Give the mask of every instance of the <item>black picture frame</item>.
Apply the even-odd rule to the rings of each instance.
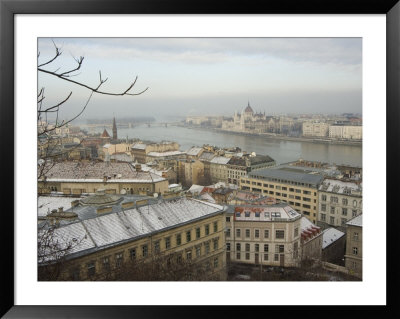
[[[225,317],[229,315],[248,316],[248,311],[260,310],[258,306],[251,307],[217,306],[88,306],[29,306],[15,305],[14,274],[14,176],[15,172],[14,141],[14,20],[16,14],[204,14],[386,14],[387,71],[386,170],[381,172],[387,176],[387,197],[378,200],[386,201],[387,212],[395,212],[396,180],[398,173],[399,154],[398,150],[400,94],[399,67],[400,45],[400,3],[396,0],[385,1],[379,0],[318,0],[300,0],[270,1],[220,2],[206,0],[202,1],[122,0],[55,0],[51,1],[35,0],[0,0],[1,41],[0,108],[1,150],[7,150],[0,158],[3,178],[9,181],[1,194],[5,206],[2,206],[2,225],[1,236],[3,245],[1,251],[1,305],[0,314],[6,318],[84,318],[177,317],[189,316],[193,318],[211,316]],[[367,306],[317,306],[310,311],[309,306],[268,307],[268,316],[286,314],[300,316],[309,315],[351,317],[363,315],[394,317],[399,316],[396,290],[399,280],[394,270],[397,249],[395,233],[396,222],[395,215],[387,214],[387,305],[371,307]],[[261,312],[267,311],[262,307]]]

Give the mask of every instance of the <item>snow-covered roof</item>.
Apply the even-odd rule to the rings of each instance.
[[[166,179],[151,172],[136,171],[130,163],[124,162],[80,162],[67,161],[63,162],[57,163],[46,172],[47,181],[58,182],[103,182],[104,175],[108,177],[107,182],[122,183],[149,183],[162,181]]]
[[[334,228],[329,228],[323,231],[323,236],[322,249],[323,249],[330,245],[340,238],[346,234]]]
[[[279,204],[274,204],[266,206],[242,205],[236,205],[234,211],[234,217],[236,221],[273,221],[292,220],[301,217],[301,214],[294,210],[292,207],[285,203],[281,203]]]
[[[192,193],[192,194],[197,192],[199,193],[203,190],[204,186],[200,185],[193,184],[189,189],[188,191]]]
[[[72,224],[57,228],[54,232],[56,240],[67,242],[73,238],[79,243],[68,255],[76,253],[83,254],[92,252],[96,250],[120,244],[124,242],[135,240],[141,237],[176,227],[193,221],[199,219],[206,218],[219,213],[223,211],[223,206],[198,200],[183,197],[170,200],[165,200],[149,205],[144,206],[137,209],[130,209],[85,220]]]
[[[213,158],[210,162],[214,164],[223,164],[223,165],[228,163],[230,159],[231,158],[221,156],[217,156]]]
[[[131,148],[132,149],[142,149],[142,150],[146,149],[146,146],[148,145],[141,143],[136,143],[132,145]]]
[[[71,206],[71,202],[75,200],[79,200],[83,198],[79,197],[79,198],[60,196],[39,196],[38,199],[38,216],[45,216],[53,210],[62,207],[64,211],[70,208]]]
[[[167,187],[172,188],[182,186],[179,184],[171,184]]]
[[[146,155],[148,156],[155,157],[160,157],[177,156],[186,154],[186,152],[180,151],[167,151],[165,152],[150,152]]]
[[[216,203],[215,199],[208,193],[203,193],[200,197],[200,199],[211,203]]]
[[[338,180],[330,179],[325,179],[318,189],[321,191],[335,193],[340,194],[344,194],[353,195],[357,192],[358,195],[361,196],[361,186],[353,182],[342,181]]]
[[[188,155],[193,156],[197,156],[201,151],[202,150],[204,149],[200,147],[193,147],[186,152],[187,154]]]
[[[346,225],[353,226],[357,226],[362,227],[362,214],[361,214],[357,216],[347,222]]]
[[[107,144],[103,145],[103,148],[110,148],[111,146],[111,144]]]

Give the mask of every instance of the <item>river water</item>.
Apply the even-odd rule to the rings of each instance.
[[[172,126],[165,127],[159,126],[155,126],[139,125],[132,128],[118,128],[118,137],[121,139],[126,137],[131,138],[135,138],[157,142],[164,140],[174,141],[180,144],[180,150],[187,150],[193,146],[200,146],[207,144],[223,147],[240,147],[243,151],[252,152],[262,155],[269,155],[279,164],[297,160],[300,158],[307,160],[319,161],[328,163],[343,164],[357,166],[362,166],[362,147],[353,145],[339,145],[318,143],[299,141],[287,141],[256,136],[249,136],[233,134],[211,130],[197,129],[184,127]]]

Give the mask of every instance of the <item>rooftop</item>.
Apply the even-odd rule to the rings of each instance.
[[[72,257],[83,255],[112,246],[120,244],[176,227],[218,214],[224,211],[224,207],[219,205],[214,204],[194,199],[188,199],[183,197],[170,200],[165,200],[139,208],[130,209],[85,220],[64,226],[55,229],[54,233],[61,246],[73,242],[78,243],[67,253]]]
[[[286,203],[278,203],[280,204],[267,205],[263,206],[259,205],[234,205],[234,217],[236,221],[285,221],[289,221],[297,219],[301,217],[301,214],[296,211],[290,206]]]
[[[284,183],[289,181],[294,182],[309,184],[315,187],[319,185],[323,181],[323,176],[318,174],[310,174],[290,171],[282,169],[265,168],[251,172],[247,175],[252,178],[265,179],[270,179],[268,180],[274,179]]]
[[[357,216],[347,222],[346,225],[353,226],[357,226],[362,227],[362,214],[361,214]]]
[[[189,149],[186,153],[187,155],[194,156],[198,156],[198,154],[204,149],[200,147],[193,147]]]
[[[108,182],[140,182],[144,183],[149,182],[158,182],[166,179],[150,172],[136,171],[130,163],[124,162],[83,162],[65,161],[57,163],[52,167],[49,170],[46,175],[47,181],[60,182],[75,182],[79,181],[94,182],[102,182],[105,175],[108,179]]]
[[[229,162],[230,158],[221,156],[217,156],[213,158],[210,162],[214,164],[227,164]]]
[[[318,189],[321,191],[334,193],[341,194],[353,195],[357,195],[361,196],[362,189],[361,186],[353,182],[349,182],[331,179],[325,179]]]
[[[329,228],[323,231],[323,236],[322,249],[324,249],[335,242],[335,241],[339,239],[345,235],[346,234],[334,228]]]

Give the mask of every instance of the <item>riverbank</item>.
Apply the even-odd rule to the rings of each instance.
[[[324,139],[315,138],[299,137],[287,136],[283,135],[279,135],[271,133],[261,133],[245,132],[241,132],[226,130],[221,129],[212,127],[202,127],[182,125],[183,127],[191,129],[206,130],[207,131],[212,130],[218,132],[244,136],[252,136],[263,137],[267,139],[274,140],[281,140],[299,142],[303,142],[318,143],[336,145],[341,145],[358,146],[362,147],[362,141],[358,141],[340,140],[326,138]]]

